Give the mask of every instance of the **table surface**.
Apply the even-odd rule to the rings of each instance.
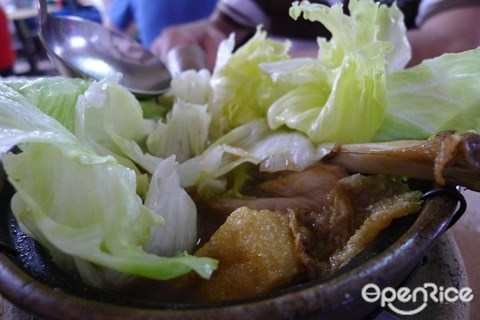
[[[464,264],[467,272],[469,282],[469,286],[473,291],[474,298],[471,304],[470,311],[470,320],[480,320],[480,268],[477,267],[480,265],[480,256],[477,242],[480,237],[480,194],[468,191],[463,192],[468,204],[467,210],[460,220],[452,227],[450,231],[454,238],[462,255]],[[19,310],[4,300],[0,297],[0,320],[32,320],[33,318],[27,314]]]
[[[479,248],[480,232],[480,194],[469,191],[464,191],[463,193],[467,201],[467,209],[465,213],[462,217],[451,229],[462,255],[467,272],[469,282],[469,286],[473,289],[474,298],[471,305],[471,311],[470,320],[480,320],[480,252]]]

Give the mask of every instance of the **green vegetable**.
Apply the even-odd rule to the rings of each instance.
[[[111,156],[98,156],[89,145],[83,144],[69,131],[58,122],[35,108],[26,98],[4,85],[0,85],[0,153],[9,180],[17,190],[12,203],[12,209],[17,219],[26,230],[48,248],[58,262],[67,269],[89,263],[113,269],[119,272],[157,279],[170,279],[194,270],[203,277],[208,278],[216,266],[215,260],[184,255],[172,257],[161,257],[144,251],[142,247],[150,238],[152,229],[164,220],[144,204],[136,192],[136,175],[134,171],[120,164]],[[17,154],[7,153],[9,149],[18,144],[23,152]],[[191,206],[191,199],[184,197],[175,201],[187,201]],[[87,269],[79,267],[77,271],[81,273]],[[172,170],[167,166],[167,172]]]
[[[390,74],[387,78],[387,110],[385,118],[374,139],[378,141],[386,141],[406,139],[420,140],[427,139],[442,130],[456,130],[460,132],[471,131],[480,131],[480,47],[466,52],[445,55],[426,61],[415,67]]]
[[[206,196],[213,195],[227,191],[233,193],[240,194],[238,187],[244,183],[247,178],[239,167],[245,164],[259,165],[260,170],[271,172],[289,170],[299,171],[307,168],[321,159],[324,155],[324,148],[318,148],[304,135],[298,132],[290,130],[271,130],[264,119],[258,119],[237,127],[233,129],[210,145],[201,155],[192,158],[180,164],[178,168],[182,187],[196,187],[198,192]],[[230,186],[237,187],[237,190],[226,190]],[[229,174],[234,170],[239,169],[238,174]]]
[[[155,121],[144,118],[140,102],[127,90],[110,79],[106,79],[91,85],[84,95],[80,96],[77,106],[76,136],[84,143],[90,145],[99,155],[112,155],[123,165],[125,165],[139,173],[144,170],[151,175],[161,159],[146,153],[144,145],[148,134],[154,129]]]
[[[178,171],[181,186],[186,187],[196,187],[198,193],[208,197],[226,191],[226,182],[225,175],[244,163],[249,163],[258,164],[258,159],[250,154],[242,148],[234,147],[224,144],[212,146],[200,155],[190,159],[182,163],[178,166]]]
[[[316,22],[322,22],[332,33],[332,40],[321,39],[318,59],[290,59],[287,52],[290,45],[267,38],[265,32],[260,29],[250,41],[233,53],[233,39],[229,38],[220,46],[216,66],[211,79],[212,97],[208,106],[213,117],[210,131],[213,142],[204,153],[183,163],[179,168],[182,185],[186,187],[196,186],[198,191],[204,194],[213,194],[225,191],[226,185],[225,174],[244,162],[259,163],[262,170],[302,170],[321,158],[323,149],[317,149],[314,144],[328,142],[349,142],[370,141],[382,122],[386,105],[386,75],[389,70],[402,69],[411,57],[401,11],[394,5],[390,7],[365,0],[350,1],[351,16],[344,15],[342,5],[326,6],[305,2],[293,4],[290,14],[297,19],[302,12],[306,18]],[[157,135],[167,141],[165,134],[161,133]]]
[[[160,101],[163,100],[159,98],[157,99],[147,99],[139,101],[143,111],[144,118],[148,119],[157,120],[161,118],[165,117],[168,111],[167,107],[170,103],[167,101]]]
[[[153,210],[164,219],[165,223],[160,226],[156,226],[152,231],[149,240],[145,247],[147,251],[166,256],[173,256],[183,252],[187,248],[193,248],[198,240],[197,235],[197,210],[195,204],[186,191],[180,185],[180,180],[178,172],[178,162],[177,164],[173,155],[159,163],[151,179],[151,184],[145,199],[145,205]]]
[[[90,85],[90,81],[76,78],[52,77],[33,79],[10,79],[3,82],[6,85],[12,88],[27,98],[31,103],[44,112],[58,120],[64,126],[72,132],[74,132],[75,124],[75,108],[77,99],[79,95],[84,93]]]
[[[211,114],[208,109],[208,103],[211,92],[210,83],[210,74],[207,70],[203,70],[196,72],[193,70],[188,70],[184,72],[175,74],[172,80],[171,89],[171,93],[174,99],[173,106],[165,118],[158,121],[155,129],[150,132],[146,142],[147,150],[153,155],[164,158],[175,154],[177,162],[183,162],[190,158],[198,155],[203,152],[207,145],[211,120]]]
[[[313,143],[334,142],[352,143],[370,141],[382,122],[386,106],[386,73],[389,65],[393,68],[401,68],[408,62],[410,55],[402,14],[395,4],[389,7],[369,1],[354,0],[349,3],[350,16],[345,15],[341,3],[329,7],[325,5],[295,2],[290,9],[291,16],[296,19],[302,14],[308,20],[322,23],[332,34],[331,40],[319,39],[318,61],[305,61],[291,70],[280,64],[278,68],[267,66],[265,70],[281,79],[293,82],[293,76],[300,79],[295,88],[273,103],[268,110],[268,122],[271,128],[275,129],[284,125],[288,127],[305,133]],[[401,45],[394,48],[393,42]],[[312,76],[304,76],[310,72]]]
[[[288,59],[289,45],[267,38],[267,33],[259,28],[255,35],[248,42],[233,53],[233,38],[222,44],[219,50],[218,59],[211,81],[213,95],[211,109],[215,120],[211,125],[220,127],[211,129],[215,133],[214,137],[218,138],[232,128],[258,118],[264,117],[270,104],[284,92],[280,87],[274,85],[272,79],[259,68],[259,63],[273,62]]]
[[[200,105],[177,101],[170,113],[168,113],[166,119],[158,122],[156,128],[149,135],[147,141],[147,148],[150,153],[158,157],[167,157],[171,155],[175,155],[177,161],[183,162],[194,156],[200,155],[203,152],[207,145],[209,128],[211,120],[211,114],[208,112],[207,105]]]

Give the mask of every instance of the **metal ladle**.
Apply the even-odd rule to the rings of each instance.
[[[49,15],[46,0],[39,0],[39,38],[46,51],[47,55],[61,75],[71,77],[91,78],[96,80],[100,80],[114,73],[122,73],[120,83],[139,98],[155,96],[164,92],[170,87],[172,68],[181,69],[193,68],[198,69],[206,65],[198,48],[187,47],[181,48],[181,52],[172,53],[177,64],[170,69],[158,58],[132,38],[122,33],[111,30],[97,23],[76,17],[57,17]],[[187,60],[182,62],[182,58]]]

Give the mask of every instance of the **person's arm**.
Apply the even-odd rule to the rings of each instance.
[[[480,45],[480,5],[478,6],[464,6],[441,11],[425,20],[419,28],[408,31],[408,37],[412,47],[412,58],[408,66],[416,65],[425,59],[436,57],[444,53],[454,53],[476,48]]]

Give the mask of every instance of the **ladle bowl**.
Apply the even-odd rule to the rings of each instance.
[[[165,64],[161,60],[146,49],[134,39],[122,33],[110,29],[98,23],[76,17],[58,17],[49,15],[45,0],[39,0],[39,38],[48,56],[62,76],[88,78],[99,80],[113,74],[121,73],[120,83],[138,97],[146,97],[161,94],[170,87],[171,75]]]

